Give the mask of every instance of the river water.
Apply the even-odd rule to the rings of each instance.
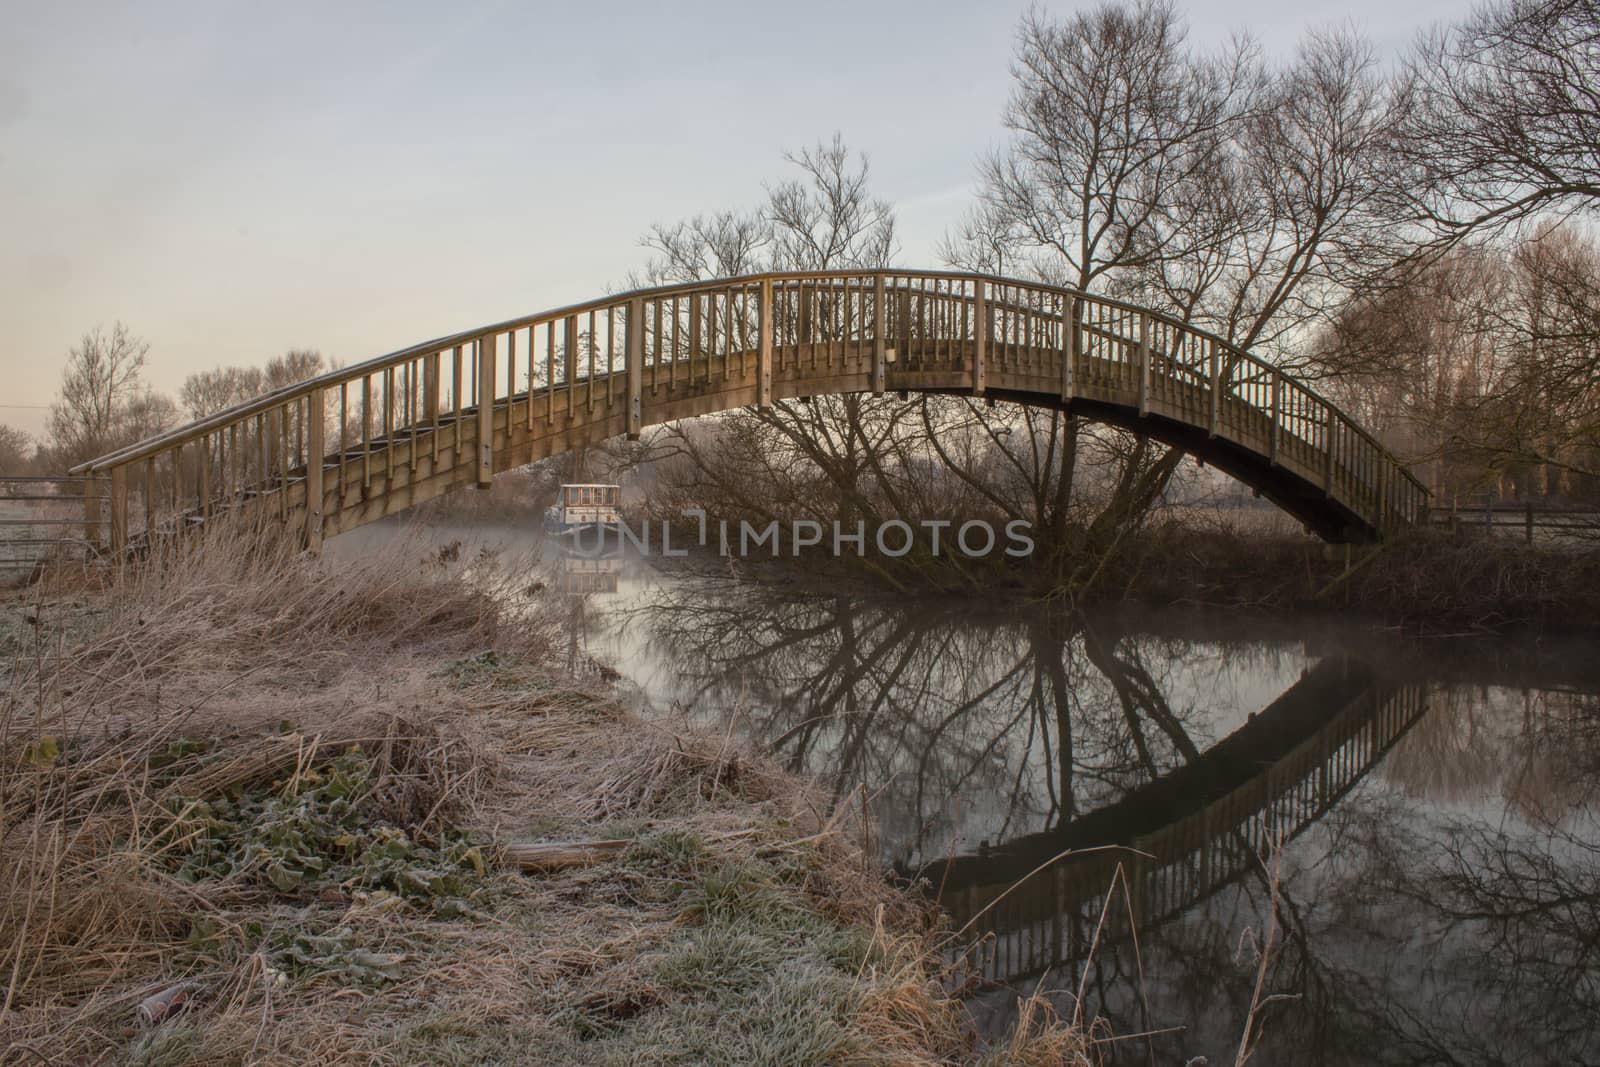
[[[1258,618],[1215,612],[1123,609],[1073,613],[1058,606],[820,591],[797,578],[757,581],[718,561],[527,559],[538,544],[520,527],[428,529],[428,542],[497,546],[506,565],[534,567],[558,610],[573,666],[599,661],[618,671],[621,697],[644,714],[682,717],[744,739],[820,785],[835,803],[868,806],[877,854],[945,906],[970,985],[968,1002],[985,1033],[1004,1033],[1023,998],[1037,993],[1103,1035],[1110,1063],[1233,1063],[1248,1030],[1258,1062],[1326,1064],[1600,1064],[1600,664],[1593,641],[1458,636],[1418,640],[1357,620]],[[395,531],[380,524],[333,541],[332,552],[356,552]]]

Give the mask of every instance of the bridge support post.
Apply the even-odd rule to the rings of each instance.
[[[114,557],[119,563],[127,547],[128,529],[128,491],[127,468],[124,464],[110,468],[110,546]]]
[[[1377,469],[1373,524],[1380,536],[1386,531],[1387,493],[1389,477],[1389,467],[1382,455],[1378,455],[1375,459]],[[1529,539],[1531,544],[1531,526]]]
[[[1208,438],[1215,438],[1218,431],[1222,382],[1221,352],[1215,342],[1208,342],[1210,368],[1209,372],[1210,382],[1210,407],[1208,419]]]
[[[627,434],[630,440],[638,440],[642,431],[642,387],[644,324],[643,298],[635,298],[628,302],[626,328],[626,375],[628,394]]]
[[[436,421],[439,413],[440,397],[440,360],[438,351],[424,357],[423,366],[423,408],[421,418],[432,426]]]
[[[687,296],[688,316],[688,334],[687,375],[688,383],[692,388],[695,383],[695,361],[701,349],[702,319],[700,307],[701,301],[700,295],[691,293]],[[707,360],[707,376],[709,379],[709,354]]]
[[[481,488],[486,488],[491,484],[493,475],[493,432],[494,376],[496,356],[496,338],[492,333],[479,338],[478,379],[477,446],[477,485]],[[569,352],[569,366],[574,354]]]
[[[985,282],[980,278],[974,282],[974,317],[973,364],[971,370],[971,386],[973,395],[982,396],[985,390],[986,370],[985,366],[991,327],[985,290]]]
[[[1279,461],[1280,435],[1280,419],[1282,384],[1282,374],[1275,367],[1272,371],[1272,386],[1270,408],[1270,417],[1271,421],[1270,432],[1269,461],[1272,466],[1277,466]]]
[[[1141,417],[1148,414],[1150,365],[1149,316],[1141,313],[1139,320],[1137,352],[1139,377],[1138,386],[1138,413]]]
[[[1061,400],[1065,402],[1073,398],[1075,391],[1075,364],[1079,346],[1079,304],[1076,297],[1070,297],[1066,302],[1064,329],[1063,363],[1061,379]]]
[[[772,406],[772,392],[774,328],[773,284],[771,278],[762,279],[759,297],[759,324],[757,366],[757,406],[763,410]]]
[[[209,519],[211,512],[211,490],[210,483],[211,461],[210,435],[202,435],[196,443],[197,479],[196,487],[198,509],[203,518]]]
[[[575,382],[577,375],[577,366],[579,338],[578,320],[576,315],[568,315],[564,321],[564,366],[566,393],[566,413],[569,423],[575,416]]]
[[[84,539],[91,548],[98,550],[102,547],[101,530],[101,499],[99,491],[102,481],[100,477],[92,473],[83,478],[82,497],[84,509]]]
[[[884,392],[886,383],[886,284],[884,276],[880,273],[875,276],[874,282],[873,359],[873,367],[872,386],[874,394],[880,395]]]
[[[306,547],[313,552],[320,552],[323,539],[323,478],[324,440],[324,396],[322,388],[314,388],[307,396],[306,439],[306,501],[305,534]]]
[[[897,293],[896,337],[898,358],[900,362],[908,362],[911,357],[911,291],[908,285],[900,288]]]
[[[1325,447],[1326,451],[1324,477],[1324,486],[1325,496],[1331,498],[1334,490],[1335,458],[1337,426],[1331,407],[1327,414],[1327,429]]]

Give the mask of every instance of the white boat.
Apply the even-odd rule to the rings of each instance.
[[[559,491],[558,502],[545,510],[544,525],[548,532],[559,534],[571,534],[587,527],[614,527],[621,522],[620,503],[620,485],[590,483],[586,484],[563,484]]]

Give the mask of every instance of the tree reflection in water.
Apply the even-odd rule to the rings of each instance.
[[[643,699],[742,734],[793,770],[825,784],[837,801],[864,785],[888,863],[959,880],[962,862],[1007,873],[1006,858],[1066,840],[1081,848],[1084,828],[1115,837],[1124,811],[1170,811],[1144,801],[1181,782],[1194,814],[1226,792],[1277,776],[1254,826],[1219,819],[1209,857],[1253,857],[1267,826],[1288,836],[1276,905],[1283,934],[1268,971],[1268,992],[1289,995],[1258,1014],[1259,1055],[1269,1063],[1567,1063],[1599,1060],[1600,843],[1594,789],[1600,767],[1600,699],[1584,691],[1539,684],[1548,656],[1513,672],[1518,689],[1494,688],[1481,654],[1456,659],[1437,642],[1418,655],[1385,636],[1378,655],[1427,701],[1395,710],[1396,683],[1371,681],[1370,710],[1338,737],[1369,737],[1367,758],[1342,757],[1352,783],[1334,789],[1327,771],[1284,777],[1289,748],[1318,727],[1307,701],[1335,699],[1306,684],[1318,659],[1289,623],[1272,628],[1202,621],[1198,636],[1120,616],[1093,617],[1042,607],[975,610],[970,602],[889,602],[864,597],[787,595],[745,585],[676,582],[599,619],[627,677],[650,677]],[[1104,897],[1069,902],[1058,884],[1053,916],[1025,920],[1026,936],[1048,948],[1046,970],[1023,963],[972,999],[979,1016],[998,1028],[1008,1021],[1017,994],[1053,988],[1066,1008],[1082,982],[1085,1017],[1104,1017],[1118,1035],[1166,1031],[1105,1046],[1107,1060],[1232,1059],[1253,993],[1254,964],[1241,939],[1262,927],[1273,898],[1260,862],[1236,863],[1220,886],[1205,882],[1195,858],[1181,907],[1168,914],[1142,904],[1137,940],[1124,931],[1089,953]],[[1351,631],[1364,659],[1373,657],[1371,635]],[[1318,653],[1337,651],[1322,632]]]

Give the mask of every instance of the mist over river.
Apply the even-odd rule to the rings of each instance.
[[[1051,604],[969,597],[907,598],[814,584],[804,576],[715,559],[574,559],[523,524],[437,522],[426,527],[375,524],[329,543],[333,560],[396,536],[416,537],[419,551],[459,543],[459,559],[491,549],[493,566],[521,568],[555,605],[573,669],[611,668],[620,699],[646,717],[683,717],[746,742],[819,785],[834,805],[866,805],[873,820],[872,849],[897,876],[915,880],[947,910],[974,986],[968,1002],[984,1030],[998,1033],[1014,1016],[1018,997],[1046,990],[1063,1016],[1105,1020],[1111,1062],[1232,1062],[1250,1011],[1265,1021],[1259,1063],[1600,1063],[1600,773],[1600,667],[1590,641],[1468,636],[1416,640],[1360,620],[1121,608],[1076,613]]]

